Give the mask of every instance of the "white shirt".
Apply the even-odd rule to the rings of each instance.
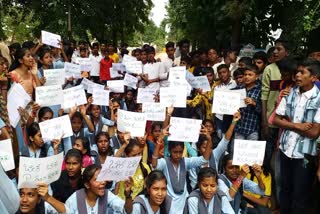
[[[159,62],[155,62],[157,63],[147,63],[143,68],[143,73],[148,75],[148,78],[149,80],[159,78],[161,63]],[[153,82],[146,86],[146,88],[160,89],[160,85],[159,82]]]
[[[95,56],[92,54],[91,53],[89,57],[91,61],[91,68],[90,75],[93,76],[99,76],[100,68],[100,63],[103,57],[99,54],[98,56]]]
[[[307,102],[315,92],[317,86],[314,86],[312,89],[303,93],[300,93],[299,88],[291,89],[292,90],[297,90],[296,93],[298,97],[296,97],[294,105],[295,105],[294,117],[292,121],[294,123],[302,123],[302,122],[304,115],[306,104]],[[280,146],[281,151],[287,156],[291,158],[302,159],[304,158],[304,154],[298,151],[297,145],[298,139],[300,136],[299,134],[293,131],[289,131],[287,139],[288,141],[282,146]],[[276,114],[280,116],[284,116],[286,111],[286,100],[284,96],[276,110]],[[320,111],[319,108],[315,116],[314,121],[319,122],[320,124]]]
[[[175,64],[171,58],[167,57],[163,59],[162,62],[163,69],[161,69],[161,72],[159,76],[161,81],[160,82],[160,87],[169,87],[170,84],[168,80],[170,68],[175,66]]]

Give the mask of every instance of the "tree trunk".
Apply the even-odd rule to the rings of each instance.
[[[242,27],[241,18],[239,17],[233,20],[234,21],[232,27],[231,43],[231,47],[232,47],[236,46],[240,44],[240,40]]]

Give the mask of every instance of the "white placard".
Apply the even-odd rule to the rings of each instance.
[[[42,43],[53,47],[60,48],[59,42],[61,41],[61,36],[57,34],[52,33],[45,31],[41,31],[41,39]]]
[[[187,87],[162,87],[164,88],[160,88],[160,102],[162,106],[168,107],[172,106],[174,107],[178,107],[185,108],[186,106],[187,91]]]
[[[146,124],[146,115],[143,113],[132,112],[119,109],[118,110],[117,127],[120,132],[130,132],[131,136],[136,137],[140,137],[144,136],[145,132]]]
[[[214,95],[212,107],[212,113],[221,114],[232,115],[236,112],[237,112],[240,107],[240,94],[227,91],[215,90],[214,93]]]
[[[141,156],[137,157],[122,158],[118,157],[114,157],[108,156],[104,164],[103,165],[101,170],[97,178],[97,181],[122,181],[126,180],[130,177],[133,177],[135,173],[141,159]]]
[[[196,76],[198,77],[193,77],[192,86],[193,88],[198,89],[202,89],[203,92],[206,92],[211,91],[211,88],[208,80],[206,76]]]
[[[32,100],[30,96],[24,89],[21,84],[15,83],[13,83],[7,95],[7,106],[9,119],[11,126],[16,127],[20,119],[20,115],[19,110],[18,112],[19,107],[25,108],[31,101]]]
[[[185,80],[173,80],[169,82],[169,86],[172,87],[182,87],[186,88],[187,92],[187,96],[190,96],[192,89],[191,85]]]
[[[79,58],[81,57],[77,58],[76,60],[80,66],[80,71],[91,71],[92,65],[91,59],[89,58]]]
[[[112,79],[120,77],[122,77],[122,76],[117,69],[116,69],[112,67],[110,69],[110,76]]]
[[[63,85],[65,82],[65,69],[45,69],[47,70],[43,70],[44,75],[46,78],[45,86],[56,85]]]
[[[102,90],[98,88],[93,88],[92,99],[93,97],[93,103],[91,104],[105,106],[109,106],[109,97],[110,91],[108,90],[103,90],[105,89]]]
[[[230,92],[239,93],[240,95],[240,108],[247,107],[247,105],[245,103],[244,99],[245,99],[247,95],[246,93],[246,89],[244,88],[242,89],[234,90],[230,90]]]
[[[257,164],[261,166],[263,165],[263,162],[265,153],[266,141],[257,141],[243,140],[235,139],[234,142],[234,149],[232,165],[242,165],[247,164],[251,166],[254,164]]]
[[[124,64],[120,63],[112,63],[112,68],[113,68],[117,71],[119,71],[124,72],[126,69]]]
[[[137,59],[135,57],[127,55],[128,54],[125,54],[122,60],[122,63],[125,64],[127,62],[137,61]]]
[[[109,80],[111,81],[107,81],[107,85],[111,92],[119,93],[123,93],[124,91],[124,81],[122,80]]]
[[[57,155],[52,156],[43,158],[38,158],[20,157],[19,178],[18,185],[18,189],[23,188],[36,188],[38,183],[42,182],[48,184],[49,184],[59,179],[61,173],[61,169],[63,161],[63,151]]]
[[[169,132],[170,134],[168,138],[169,141],[192,142],[197,142],[198,140],[202,122],[202,120],[190,119],[186,118],[172,117],[170,119],[170,125]]]
[[[64,68],[66,73],[66,77],[71,77],[71,76],[78,79],[81,78],[81,74],[80,65],[72,63],[66,62],[64,64]]]
[[[36,98],[36,103],[40,105],[41,106],[49,106],[58,105],[63,103],[63,97],[62,86],[60,85],[53,85],[51,86],[46,86],[36,87],[36,92],[35,90]]]
[[[148,103],[155,102],[154,100],[155,96],[157,93],[157,89],[149,88],[138,88],[137,103]]]
[[[0,141],[0,160],[1,164],[6,172],[7,171],[14,169],[15,167],[13,152],[12,146],[11,139],[8,139]]]
[[[87,100],[86,95],[84,89],[82,85],[79,85],[77,86],[63,90],[63,103],[62,108],[65,109],[71,108],[77,105],[77,106],[82,105],[87,103]]]
[[[125,64],[126,72],[130,73],[141,74],[142,72],[142,62],[140,61],[132,61],[124,63]]]
[[[160,105],[162,104],[158,103],[143,103],[142,106],[142,112],[146,114],[146,119],[149,121],[164,121],[165,119],[166,109],[167,108]]]
[[[171,67],[169,71],[169,81],[178,80],[185,80],[186,78],[186,67],[184,66],[179,66],[177,67]]]
[[[65,115],[63,116],[44,121],[39,123],[41,134],[44,141],[47,142],[56,139],[64,138],[72,136],[73,134],[71,123],[69,115]]]
[[[137,88],[138,78],[135,77],[127,73],[126,74],[124,78],[124,85],[128,86],[135,89]]]

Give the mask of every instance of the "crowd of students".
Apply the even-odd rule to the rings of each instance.
[[[84,41],[60,43],[61,48],[49,47],[41,43],[35,44],[29,41],[22,44],[15,43],[7,47],[1,46],[0,64],[1,98],[0,140],[12,139],[16,169],[5,172],[0,166],[0,213],[135,213],[193,213],[269,213],[280,208],[280,214],[319,212],[319,202],[320,161],[317,140],[320,134],[320,49],[310,50],[307,57],[291,56],[290,45],[287,41],[279,39],[267,52],[258,51],[252,57],[239,57],[239,49],[234,48],[219,50],[215,48],[201,49],[190,52],[190,44],[188,40],[182,40],[178,43],[168,42],[165,47],[167,56],[162,59],[155,59],[155,48],[148,45],[133,50],[130,54],[143,64],[143,73],[134,75],[138,78],[138,88],[150,88],[158,90],[162,87],[169,87],[170,68],[177,66],[185,66],[187,75],[206,76],[212,91],[204,92],[200,89],[193,89],[187,99],[187,108],[166,107],[166,116],[164,122],[147,121],[144,137],[131,137],[131,133],[122,133],[117,128],[117,117],[118,109],[135,112],[142,112],[142,104],[137,102],[137,90],[126,86],[124,93],[111,93],[109,106],[94,105],[91,94],[87,93],[87,104],[73,107],[67,113],[59,106],[40,107],[35,101],[35,88],[43,85],[46,81],[43,69],[64,68],[64,62],[78,63],[78,58],[88,58],[92,61],[91,71],[82,71],[81,79],[72,77],[66,79],[63,89],[81,84],[82,77],[104,86],[111,79],[110,71],[113,63],[121,63],[125,55],[129,53],[125,44],[118,50],[114,45],[94,43],[90,45]],[[55,155],[64,152],[64,160],[60,178],[51,184],[39,183],[37,188],[17,188],[19,165],[19,156],[39,158]],[[134,176],[125,181],[96,181],[102,166],[110,156],[119,157],[131,157],[142,156]],[[254,141],[266,140],[266,149],[263,165],[232,165],[234,138]],[[168,141],[170,121],[171,116],[203,120],[197,143],[172,141]],[[245,106],[233,115],[212,114],[214,91],[244,89],[246,93]],[[42,139],[39,123],[65,114],[69,115],[74,136],[46,142]],[[25,109],[19,108],[21,118],[17,127],[12,127],[8,117],[7,94],[12,83],[20,83],[25,91],[33,100]],[[119,71],[119,77],[113,79],[123,79],[124,72]],[[155,100],[159,103],[159,95],[155,94]]]

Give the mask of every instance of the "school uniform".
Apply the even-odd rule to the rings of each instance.
[[[216,169],[217,172],[218,170],[219,162],[221,158],[221,157],[227,149],[228,147],[229,140],[225,139],[225,137],[223,137],[216,148],[212,150],[212,154],[211,155],[208,163],[210,168]],[[190,184],[192,188],[196,188],[195,187],[197,183],[198,173],[200,169],[202,166],[198,167],[197,167],[190,170],[189,173]]]
[[[90,214],[97,214],[118,213],[125,213],[124,209],[125,201],[124,201],[114,194],[108,190],[106,190],[104,197],[98,197],[96,201],[96,204],[92,207],[90,207],[86,200],[86,197],[84,189],[81,189],[71,195],[67,200],[65,204],[66,209],[66,213],[79,214],[81,209],[81,213],[87,212],[85,213]],[[113,212],[109,212],[112,211],[113,209]]]
[[[89,56],[91,63],[91,68],[90,75],[93,76],[97,76],[97,77],[99,76],[100,68],[100,62],[103,57],[99,54],[97,55],[99,56],[96,56],[92,54],[89,55]]]
[[[63,147],[63,151],[64,149],[65,154],[71,149],[72,149],[74,143],[76,138],[81,137],[86,137],[90,139],[93,134],[93,133],[90,132],[88,128],[81,128],[79,132],[77,133],[73,133],[73,135],[69,137],[65,138],[62,139]],[[91,149],[96,150],[97,152],[97,148],[93,146],[93,148],[91,145]]]
[[[182,213],[185,203],[185,201],[188,195],[186,177],[187,171],[193,168],[198,167],[209,162],[202,156],[200,157],[182,158],[177,169],[175,169],[169,158],[163,158],[159,159],[157,164],[156,169],[161,170],[167,178],[167,193],[172,199],[172,205],[175,209],[177,214]]]
[[[235,213],[229,202],[229,201],[225,194],[219,190],[216,193],[209,203],[206,202],[203,198],[199,189],[192,191],[187,199],[184,211],[184,214],[233,214]]]
[[[143,68],[144,70],[143,72],[148,75],[148,78],[149,80],[159,78],[160,70],[161,69],[162,69],[161,63],[157,62],[158,63],[150,63],[146,64]],[[146,88],[159,89],[160,87],[160,86],[159,82],[153,82],[146,86]]]
[[[133,202],[133,208],[132,213],[137,214],[149,214],[153,213],[156,214],[160,214],[160,207],[155,213],[152,209],[149,202],[148,198],[144,195],[139,195]],[[172,200],[171,197],[167,195],[163,203],[164,203],[166,213],[169,214],[173,214],[177,211],[173,208],[172,210],[171,207]]]
[[[266,193],[262,190],[261,190],[258,184],[246,178],[244,178],[242,183],[237,192],[234,198],[230,197],[229,190],[232,185],[232,183],[224,174],[220,174],[222,175],[219,175],[218,184],[218,189],[222,191],[227,197],[230,202],[231,205],[235,212],[236,213],[241,213],[241,209],[240,204],[241,204],[243,191],[248,191],[252,193],[260,195],[264,195]]]

